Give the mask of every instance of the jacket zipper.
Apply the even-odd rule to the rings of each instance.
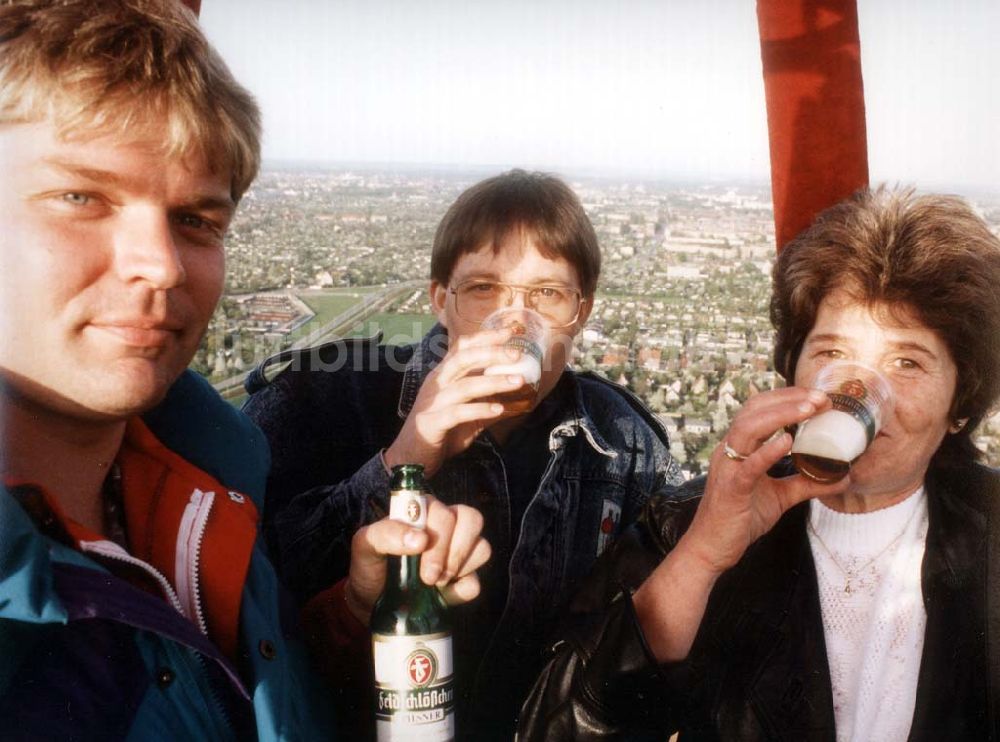
[[[186,615],[177,593],[164,575],[148,563],[129,554],[124,548],[113,542],[105,540],[98,541],[80,541],[79,545],[82,551],[98,555],[105,558],[122,562],[141,569],[155,579],[170,603],[181,615]]]
[[[199,586],[200,553],[208,518],[214,499],[214,491],[204,492],[196,488],[192,493],[181,520],[177,535],[177,542],[175,552],[175,579],[178,596],[184,608],[184,614],[195,623],[203,634],[208,635]]]
[[[539,486],[523,512],[515,545],[511,552],[507,573],[508,583],[508,590],[503,610],[482,657],[487,657],[496,643],[498,630],[504,622],[510,608],[512,599],[510,587],[513,583],[513,570],[514,558],[521,544],[523,536],[523,528],[528,512],[552,474],[557,460],[562,457],[562,449],[552,449],[550,444],[551,456],[539,482]],[[483,670],[482,663],[477,670],[472,686],[473,694],[479,686]],[[507,480],[506,469],[501,456],[493,449],[500,463],[504,479],[505,487],[509,487]]]
[[[214,492],[204,492],[195,488],[186,507],[178,530],[175,561],[175,573],[176,589],[163,574],[150,564],[130,554],[116,543],[107,540],[79,542],[81,550],[138,567],[154,578],[175,610],[196,624],[201,632],[207,636],[208,632],[201,599],[199,578],[200,552],[209,515],[214,499]]]
[[[204,618],[199,585],[199,571],[200,551],[208,518],[214,499],[214,491],[204,492],[196,488],[193,492],[184,512],[178,532],[175,562],[176,591],[162,573],[146,562],[133,556],[115,542],[107,541],[79,542],[82,550],[141,568],[157,581],[170,603],[180,614],[195,622],[201,632],[207,636],[207,625]],[[228,711],[208,671],[207,659],[201,652],[192,651],[202,669],[208,686],[212,704],[220,714],[225,728],[232,730],[233,724]]]

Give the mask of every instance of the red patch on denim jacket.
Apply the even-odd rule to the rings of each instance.
[[[612,500],[605,499],[603,503],[602,514],[597,541],[596,554],[599,557],[607,547],[615,540],[615,536],[621,517],[621,506]]]

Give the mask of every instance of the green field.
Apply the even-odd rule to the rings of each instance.
[[[350,331],[347,335],[355,337],[370,337],[380,330],[383,334],[383,343],[397,345],[410,343],[418,341],[433,325],[436,319],[433,315],[417,314],[389,314],[381,313],[373,315]]]
[[[342,289],[319,293],[297,294],[298,298],[310,307],[316,316],[292,332],[289,337],[293,341],[300,339],[315,329],[323,325],[364,299],[373,289]]]
[[[353,328],[346,336],[353,337],[370,337],[380,330],[383,332],[382,343],[401,345],[416,342],[432,327],[436,319],[433,315],[378,313]],[[336,305],[333,300],[340,299],[352,299],[349,297],[301,297],[313,310],[318,312],[321,306],[334,307],[324,321],[349,307],[358,299],[354,298],[345,305]],[[248,395],[239,387],[226,397],[227,401],[235,407],[241,407]],[[304,327],[305,333],[319,326],[314,319]],[[319,298],[320,302],[313,303],[314,298]],[[296,332],[291,336],[295,337],[300,333]]]
[[[360,292],[354,292],[350,294],[301,294],[297,296],[317,314],[312,322],[324,323],[353,306],[363,299],[364,295]]]

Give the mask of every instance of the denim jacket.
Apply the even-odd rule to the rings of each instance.
[[[438,325],[416,346],[382,346],[371,340],[341,341],[271,359],[293,363],[268,383],[265,363],[247,382],[252,394],[244,409],[270,439],[273,462],[263,517],[282,577],[303,600],[346,574],[351,535],[360,527],[386,512],[390,480],[380,454],[396,437],[426,377],[448,349],[446,332]],[[569,389],[548,436],[548,460],[538,486],[510,543],[508,596],[489,647],[477,647],[474,699],[477,737],[499,723],[508,739],[518,706],[541,662],[541,651],[566,600],[576,592],[599,554],[636,518],[651,493],[681,480],[679,467],[669,454],[666,431],[631,393],[597,376],[566,371],[559,383]],[[503,461],[488,435],[481,435],[468,450],[446,462],[428,482],[433,494],[446,503],[477,505],[477,498],[488,497],[510,503]],[[462,612],[456,611],[456,642],[460,639]]]

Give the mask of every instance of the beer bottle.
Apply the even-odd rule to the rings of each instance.
[[[455,738],[455,695],[453,675],[451,627],[446,604],[436,587],[425,585],[419,577],[420,555],[387,557],[386,587],[375,604],[371,620],[373,647],[377,737],[379,741],[414,740],[444,742]],[[423,491],[423,467],[414,463],[393,467],[391,484],[389,517],[420,529],[425,528],[427,503]]]

